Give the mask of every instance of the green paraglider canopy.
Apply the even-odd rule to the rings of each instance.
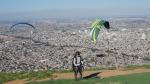
[[[93,42],[96,43],[97,39],[98,36],[100,31],[103,26],[107,29],[110,29],[110,26],[108,21],[96,19],[93,23],[92,21],[91,28],[90,35]]]

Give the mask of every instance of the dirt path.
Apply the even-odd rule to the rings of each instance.
[[[85,71],[83,74],[83,76],[87,76],[94,73],[98,72],[102,72],[101,73],[97,75],[101,78],[105,78],[113,76],[122,75],[126,75],[135,73],[139,73],[150,72],[150,69],[136,69],[134,70],[129,70],[125,71],[121,70],[106,70],[92,71]],[[54,73],[53,75],[57,76],[56,77],[55,79],[73,79],[74,78],[74,74],[72,73]]]
[[[122,75],[126,75],[136,73],[141,73],[150,72],[150,69],[148,69],[142,68],[144,69],[139,69],[129,70],[123,71],[125,70],[104,70],[90,71],[84,71],[83,75],[84,77],[94,73],[100,72],[102,73],[98,74],[98,77],[103,78],[105,78],[113,76]],[[54,78],[55,80],[60,79],[73,79],[74,78],[74,74],[70,72],[71,73],[56,73],[52,74],[56,77]],[[11,81],[3,84],[24,84],[24,81],[22,80],[15,80],[13,81]],[[45,79],[43,80],[38,80],[41,81],[45,81],[50,79]]]
[[[6,83],[2,83],[5,84],[24,84],[24,81],[22,80],[15,80],[13,81],[8,82]]]

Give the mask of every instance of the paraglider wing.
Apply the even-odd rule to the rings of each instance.
[[[106,21],[104,22],[104,26],[106,29],[110,29],[110,26],[108,21]]]
[[[90,35],[93,42],[96,43],[97,38],[99,34],[102,24],[103,26],[103,21],[99,20],[96,20],[92,23]]]
[[[26,37],[30,37],[31,38],[32,36],[33,38],[36,32],[36,28],[31,24],[26,22],[20,22],[18,23],[17,23],[11,26],[10,29],[10,35],[15,36]],[[20,25],[21,25],[21,26],[20,27]],[[22,25],[23,25],[23,26],[22,27]]]
[[[91,32],[90,31],[92,41],[95,43],[96,43],[97,38],[99,34],[100,29],[98,28],[93,28]]]
[[[111,28],[110,27],[109,22],[108,21],[100,20],[96,20],[92,23],[90,35],[93,42],[96,43],[97,39],[97,38],[102,27],[103,26],[107,29]]]
[[[11,26],[11,29],[15,27],[16,25],[23,24],[30,26],[35,29],[36,28],[32,25],[28,23],[24,22],[19,22],[21,23],[17,23]]]

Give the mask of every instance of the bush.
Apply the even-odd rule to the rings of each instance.
[[[150,61],[150,57],[146,57],[144,58],[143,59],[143,60]]]

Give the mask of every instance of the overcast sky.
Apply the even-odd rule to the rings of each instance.
[[[73,17],[79,16],[77,17],[83,16],[81,17],[94,16],[111,16],[116,15],[114,16],[125,15],[149,15],[150,13],[150,0],[0,0],[0,18],[5,19],[5,18],[9,19],[26,18],[39,17],[43,18],[56,17]]]

